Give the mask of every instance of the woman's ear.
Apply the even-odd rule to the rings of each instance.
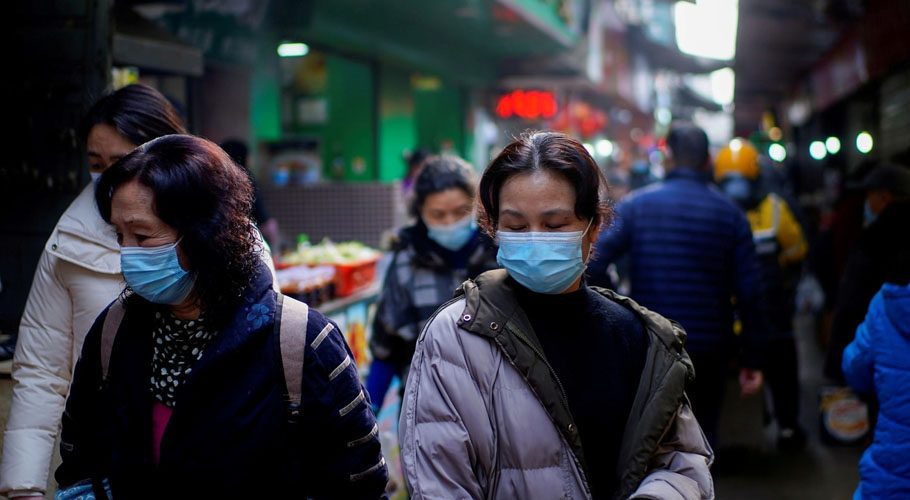
[[[592,225],[585,236],[584,241],[586,245],[586,250],[583,250],[583,256],[586,262],[591,258],[596,247],[596,244],[599,238],[603,225],[602,221]]]

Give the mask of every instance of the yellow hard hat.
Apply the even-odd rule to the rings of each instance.
[[[734,173],[741,175],[751,180],[758,178],[760,171],[759,163],[758,159],[759,155],[757,149],[745,139],[736,138],[720,150],[715,160],[715,178],[718,182],[729,174]]]

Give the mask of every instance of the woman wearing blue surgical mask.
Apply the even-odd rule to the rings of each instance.
[[[143,85],[129,85],[101,98],[88,110],[81,132],[86,148],[89,171],[92,179],[61,216],[41,255],[21,321],[12,372],[14,386],[9,418],[4,435],[3,457],[0,466],[0,494],[12,496],[42,498],[48,487],[48,471],[73,370],[82,348],[83,339],[97,316],[122,290],[120,254],[114,231],[99,215],[94,198],[95,181],[107,168],[141,144],[160,136],[186,132],[176,111],[165,97],[153,88]]]
[[[481,226],[499,241],[498,261],[505,269],[487,272],[463,284],[456,297],[436,312],[419,339],[403,404],[400,433],[404,471],[414,498],[713,498],[713,485],[709,470],[713,455],[685,397],[685,385],[695,374],[683,346],[685,335],[679,326],[615,293],[586,286],[583,274],[598,232],[612,221],[605,179],[592,157],[579,142],[559,133],[538,132],[523,136],[507,146],[488,166],[480,182]]]
[[[316,498],[379,498],[385,491],[387,476],[373,414],[342,332],[322,314],[274,292],[272,273],[261,257],[263,243],[249,217],[253,190],[247,174],[214,143],[189,135],[170,135],[145,143],[104,172],[95,195],[101,215],[116,228],[126,289],[123,296],[101,314],[87,335],[64,414],[61,441],[62,463],[55,476],[69,498],[82,498],[85,490],[109,489],[113,498],[287,497]]]
[[[421,172],[414,181],[411,211],[416,220],[415,224],[401,230],[394,245],[389,270],[386,275],[379,301],[370,347],[374,358],[367,384],[372,399],[377,408],[381,405],[393,377],[398,376],[402,382],[406,380],[417,337],[432,314],[442,303],[451,298],[454,291],[464,280],[497,267],[495,246],[490,238],[478,230],[474,215],[476,180],[471,166],[457,156],[431,156],[423,163]]]

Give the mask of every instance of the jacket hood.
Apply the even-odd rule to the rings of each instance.
[[[905,285],[901,285],[886,283],[883,287],[882,292],[885,302],[885,307],[886,313],[891,323],[897,331],[906,337],[910,337],[910,284]]]
[[[121,272],[120,263],[120,249],[114,228],[102,219],[95,202],[94,193],[94,183],[89,183],[71,204],[60,218],[46,246],[47,251],[59,258],[90,270],[107,274],[117,274]]]

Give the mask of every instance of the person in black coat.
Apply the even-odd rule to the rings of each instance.
[[[97,494],[104,484],[114,498],[293,496],[305,498],[377,498],[383,496],[388,478],[369,398],[359,381],[353,357],[338,326],[311,308],[294,319],[307,331],[288,336],[276,324],[281,306],[249,216],[252,191],[247,175],[214,143],[187,135],[169,135],[144,144],[104,172],[95,194],[102,217],[116,228],[127,291],[98,318],[86,339],[64,415],[61,445],[62,464],[55,474],[62,489],[91,486]],[[301,374],[300,407],[289,404],[292,391],[285,360],[286,340],[305,343],[299,369]],[[105,321],[115,306],[124,312],[112,344],[105,342]],[[106,357],[104,345],[112,345]]]
[[[844,349],[853,340],[857,327],[862,323],[871,300],[884,283],[905,284],[910,280],[910,169],[894,164],[886,164],[875,168],[863,179],[862,186],[866,192],[865,215],[866,226],[854,251],[848,259],[839,290],[825,364],[825,375],[842,384],[844,379],[841,367]]]

